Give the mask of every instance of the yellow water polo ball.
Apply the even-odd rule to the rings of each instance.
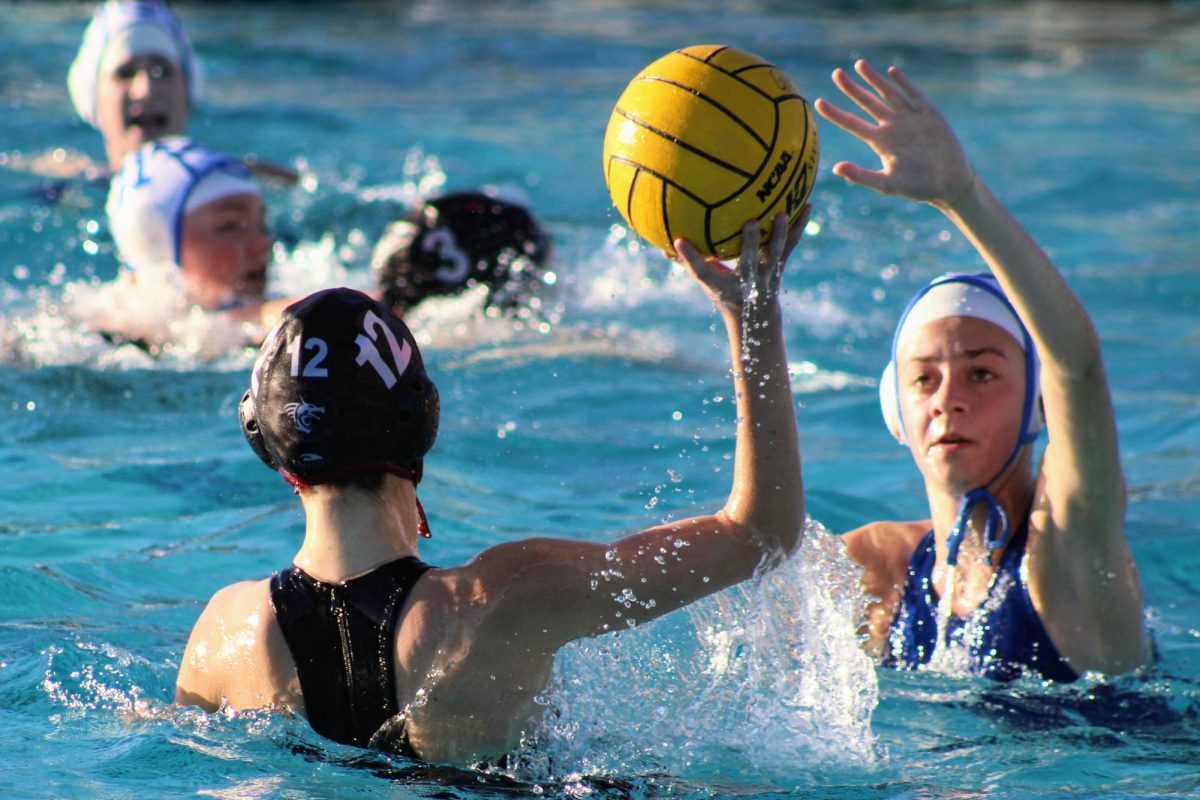
[[[700,45],[677,50],[653,62],[633,79],[618,100],[607,126],[603,156],[605,176],[612,199],[629,226],[652,245],[671,253],[675,238],[685,238],[706,254],[723,259],[735,258],[742,249],[741,228],[752,217],[762,221],[761,245],[769,237],[771,220],[782,211],[792,221],[799,215],[812,189],[818,166],[818,136],[812,109],[791,79],[771,63],[746,51],[722,45]]]

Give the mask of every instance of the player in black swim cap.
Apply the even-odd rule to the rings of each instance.
[[[517,311],[545,292],[556,278],[548,266],[552,243],[531,214],[519,205],[479,192],[470,191],[450,194],[423,203],[387,228],[374,249],[371,265],[383,299],[401,315],[427,297],[457,294],[480,284],[488,287],[486,306],[507,312]]]
[[[798,440],[779,295],[782,269],[806,222],[807,213],[790,230],[782,214],[774,222],[769,246],[743,254],[736,270],[706,260],[684,241],[674,243],[696,279],[721,312],[733,364],[737,436],[729,499],[721,509],[660,525],[609,542],[536,536],[498,543],[460,566],[433,569],[418,558],[423,519],[414,484],[436,431],[437,401],[409,332],[388,308],[347,288],[325,291],[288,309],[263,349],[240,415],[251,446],[297,488],[305,514],[304,539],[291,564],[268,579],[231,584],[214,595],[194,627],[177,678],[176,701],[209,710],[287,708],[303,715],[318,733],[342,743],[392,750],[409,757],[468,764],[497,763],[539,725],[557,650],[574,640],[649,621],[753,575],[794,551],[805,523]],[[742,235],[757,242],[760,224],[749,222]]]
[[[289,307],[264,343],[253,370],[251,385],[238,408],[244,433],[254,452],[296,486],[316,485],[367,471],[391,472],[419,482],[423,458],[435,440],[439,421],[438,391],[425,372],[421,355],[409,329],[382,304],[355,290],[340,288],[321,291]]]

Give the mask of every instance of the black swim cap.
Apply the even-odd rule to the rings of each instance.
[[[417,345],[409,329],[386,306],[355,290],[339,288],[320,291],[289,307],[262,346],[251,377],[251,384],[238,409],[243,431],[251,447],[269,467],[280,470],[290,482],[300,485],[319,484],[369,470],[389,471],[419,482],[423,458],[436,438],[439,420],[439,393],[426,374]]]
[[[530,213],[518,205],[477,192],[460,192],[429,200],[389,226],[377,244],[371,262],[384,302],[403,312],[427,297],[456,294],[480,284],[488,286],[487,305],[506,310],[516,309],[546,284],[550,241]]]

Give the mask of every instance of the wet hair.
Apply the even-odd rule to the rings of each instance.
[[[385,470],[369,469],[353,473],[349,476],[328,481],[323,485],[343,491],[356,490],[367,492],[378,492],[382,487],[385,479],[390,473]]]
[[[544,291],[552,277],[547,268],[552,244],[532,215],[523,206],[478,192],[458,192],[425,202],[386,229],[374,249],[371,266],[384,301],[401,313],[428,297],[456,294],[480,284],[487,287],[486,305],[508,312],[524,306],[529,298]]]
[[[358,291],[341,288],[320,291],[289,307],[262,346],[251,376],[251,385],[238,406],[244,437],[261,460],[298,488],[360,478],[369,484],[371,475],[390,473],[420,482],[424,458],[437,436],[440,409],[437,389],[426,374],[418,347],[409,329],[386,306]]]

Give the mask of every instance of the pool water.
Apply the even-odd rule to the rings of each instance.
[[[689,2],[527,2],[177,3],[208,73],[208,91],[190,133],[215,147],[296,166],[303,181],[267,195],[276,235],[274,291],[290,294],[334,282],[365,287],[371,243],[407,203],[434,190],[493,186],[524,199],[555,237],[559,295],[540,320],[480,319],[468,298],[424,308],[413,321],[443,400],[443,426],[421,490],[435,535],[422,552],[434,564],[457,564],[487,545],[533,534],[597,540],[720,505],[729,487],[732,422],[724,347],[712,309],[695,286],[624,230],[608,198],[599,161],[610,107],[630,77],[657,56],[684,45],[722,40],[777,61],[811,97],[834,97],[828,74],[858,56],[902,64],[954,123],[982,173],[1046,248],[1090,310],[1103,340],[1130,493],[1127,533],[1140,566],[1160,665],[1147,675],[1050,688],[1031,681],[1003,687],[956,675],[878,671],[858,650],[852,627],[862,601],[836,535],[869,520],[923,515],[923,488],[906,452],[894,446],[880,421],[875,385],[902,302],[935,273],[980,266],[969,247],[935,211],[846,186],[827,171],[836,160],[868,160],[866,148],[825,124],[811,231],[785,275],[785,311],[812,524],[798,557],[761,580],[650,625],[571,646],[561,655],[543,726],[508,775],[431,767],[332,744],[281,714],[208,715],[172,706],[174,676],[189,629],[213,590],[284,566],[299,543],[303,519],[288,486],[258,464],[239,434],[236,411],[253,355],[241,350],[214,360],[183,347],[158,359],[107,344],[72,320],[67,302],[116,275],[100,185],[36,177],[24,164],[102,155],[99,137],[73,117],[64,80],[90,8],[73,2],[0,3],[0,580],[0,796],[27,798],[504,796],[937,798],[1194,797],[1200,794],[1200,241],[1200,4],[1193,2]]]

